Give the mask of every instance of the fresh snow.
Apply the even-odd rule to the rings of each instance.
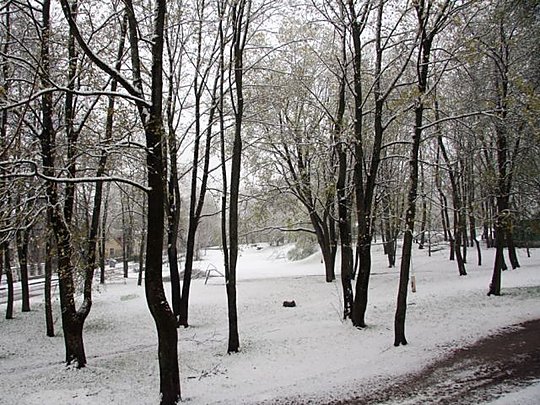
[[[342,293],[339,278],[333,283],[326,283],[319,253],[297,263],[286,260],[287,247],[243,246],[238,264],[238,310],[241,353],[226,355],[228,331],[224,279],[220,277],[200,278],[192,281],[189,328],[179,328],[179,355],[183,401],[190,404],[321,403],[341,399],[390,384],[392,379],[419,370],[458,348],[472,343],[509,325],[540,318],[540,250],[533,250],[531,259],[520,250],[521,269],[503,272],[503,296],[486,296],[491,276],[494,250],[483,249],[483,267],[476,266],[475,251],[469,251],[468,276],[459,277],[455,263],[447,260],[448,250],[441,250],[428,257],[427,250],[414,250],[412,272],[416,278],[417,293],[409,291],[406,330],[409,345],[395,348],[393,344],[393,325],[399,270],[388,268],[380,245],[374,246],[366,329],[358,330],[342,319]],[[5,304],[0,305],[0,405],[158,404],[159,400],[159,381],[155,326],[147,307],[143,288],[136,285],[136,272],[126,280],[119,277],[95,286],[93,306],[85,325],[84,336],[88,366],[80,370],[63,365],[64,352],[58,298],[55,302],[56,338],[46,338],[42,296],[32,298],[32,313],[20,313],[20,301],[15,304],[15,320],[4,320]],[[519,392],[508,394],[493,403],[498,404],[532,403],[540,397],[540,384],[536,383]],[[210,248],[194,266],[203,272],[211,267],[223,273],[220,250]],[[296,308],[283,308],[284,300],[296,300]]]

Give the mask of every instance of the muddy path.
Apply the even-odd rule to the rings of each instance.
[[[431,365],[421,371],[398,380],[392,385],[356,397],[332,403],[341,405],[350,404],[466,404],[488,402],[496,399],[505,393],[516,391],[540,378],[540,319],[505,328],[493,336],[483,339],[472,345],[455,351],[446,358]]]

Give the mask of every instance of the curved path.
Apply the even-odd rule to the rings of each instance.
[[[487,403],[495,400],[505,393],[513,392],[539,381],[540,377],[540,319],[505,328],[499,333],[479,341],[471,346],[457,350],[446,358],[431,365],[420,372],[396,381],[395,384],[368,394],[332,403],[337,404],[451,404],[462,405],[476,403]],[[540,391],[537,398],[540,405]]]

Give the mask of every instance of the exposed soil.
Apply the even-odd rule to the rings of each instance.
[[[515,391],[530,384],[536,379],[540,378],[540,319],[502,329],[500,333],[479,341],[474,345],[457,350],[446,358],[431,365],[420,372],[398,380],[394,384],[360,396],[332,403],[337,404],[442,404],[466,404],[487,402],[496,399],[505,393]]]

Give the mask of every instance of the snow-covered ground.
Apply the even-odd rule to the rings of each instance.
[[[227,319],[224,280],[220,277],[193,280],[190,305],[190,327],[179,331],[179,349],[183,400],[193,404],[246,404],[266,402],[281,403],[284,398],[299,403],[331,401],[362,393],[362,389],[383,386],[394,377],[417,371],[454,350],[509,325],[540,318],[540,250],[533,250],[531,259],[520,250],[521,269],[503,272],[503,296],[490,298],[486,294],[491,275],[494,250],[483,250],[485,266],[477,267],[473,251],[469,253],[468,276],[460,277],[454,263],[447,260],[448,251],[441,250],[428,257],[427,250],[414,250],[413,271],[417,284],[417,293],[410,293],[406,327],[409,346],[393,348],[393,323],[399,270],[387,268],[386,259],[379,246],[375,246],[367,318],[368,327],[361,331],[341,319],[341,282],[325,283],[323,267],[318,254],[296,263],[286,260],[286,248],[244,246],[238,265],[238,306],[241,353],[227,355]],[[43,302],[41,297],[32,299],[32,313],[21,313],[17,302],[14,320],[4,320],[5,304],[0,306],[0,405],[111,404],[158,404],[158,370],[155,327],[146,305],[143,288],[137,287],[135,272],[126,280],[119,278],[110,281],[104,286],[96,285],[93,308],[86,322],[84,335],[88,366],[80,370],[63,366],[64,353],[58,304],[55,309],[57,337],[45,337]],[[203,271],[213,265],[221,272],[221,252],[209,249],[196,267]],[[540,398],[540,385],[536,384],[520,393],[509,394],[508,400],[531,398]],[[296,308],[283,308],[282,301],[295,299]],[[507,403],[503,397],[496,404]]]

